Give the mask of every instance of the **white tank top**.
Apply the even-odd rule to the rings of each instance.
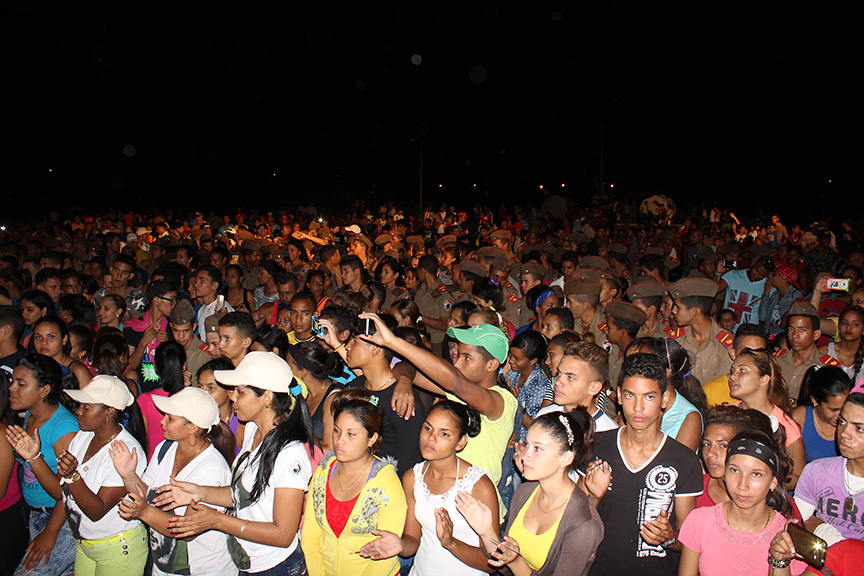
[[[474,485],[481,476],[489,474],[472,464],[466,473],[444,494],[431,494],[425,482],[423,471],[426,462],[420,462],[414,466],[415,481],[414,486],[415,508],[415,517],[422,528],[420,545],[416,554],[411,572],[411,576],[438,576],[444,574],[451,576],[486,576],[485,572],[470,567],[463,563],[441,545],[436,529],[435,509],[444,507],[453,523],[453,537],[471,546],[480,546],[480,539],[456,508],[455,499],[457,491],[472,492]]]

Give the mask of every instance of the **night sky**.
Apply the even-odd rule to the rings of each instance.
[[[373,205],[391,199],[411,208],[417,203],[422,140],[424,200],[454,202],[468,209],[474,201],[509,202],[541,199],[538,185],[565,190],[583,204],[600,182],[602,133],[606,182],[625,198],[665,192],[683,203],[717,202],[742,214],[757,207],[788,212],[833,192],[860,209],[864,123],[860,13],[853,3],[813,3],[811,8],[701,5],[660,12],[656,3],[580,2],[345,3],[286,8],[292,3],[175,3],[184,7],[131,3],[95,8],[86,3],[63,4],[5,3],[1,13],[3,132],[2,193],[14,213],[80,206],[208,209],[279,208],[312,198],[326,210],[339,210],[345,201],[362,198]]]

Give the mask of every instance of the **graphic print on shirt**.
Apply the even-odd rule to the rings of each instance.
[[[753,312],[758,306],[762,299],[761,296],[756,295],[729,287],[729,297],[726,307],[734,311],[737,324],[751,322]]]
[[[672,515],[678,476],[677,470],[672,467],[658,465],[651,469],[645,477],[646,486],[640,490],[638,507],[637,522],[640,527],[645,523],[655,520],[662,510],[666,510],[670,517]],[[635,555],[640,558],[649,557],[666,557],[666,549],[659,545],[651,545],[639,538]]]

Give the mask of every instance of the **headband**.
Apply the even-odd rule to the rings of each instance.
[[[776,479],[779,478],[779,458],[773,449],[764,443],[760,441],[748,438],[741,438],[732,441],[728,446],[726,460],[728,460],[732,455],[739,454],[745,455],[753,457],[769,466]]]
[[[555,293],[552,289],[548,289],[542,293],[535,301],[534,304],[534,308],[536,308],[551,295],[555,294]]]
[[[302,368],[313,374],[321,369],[321,367],[305,357],[296,346],[289,346],[289,352],[292,358],[297,365]]]
[[[567,418],[564,414],[559,414],[559,420],[565,428],[567,434],[568,442],[568,448],[572,447],[574,443],[574,436],[571,427]]]

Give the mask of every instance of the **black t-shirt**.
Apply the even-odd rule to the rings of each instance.
[[[394,387],[395,383],[380,391],[369,391],[372,396],[378,399],[378,408],[383,412],[383,435],[381,448],[379,452],[380,456],[390,456],[398,460],[397,471],[400,477],[417,463],[422,461],[419,443],[419,435],[426,416],[426,410],[416,390],[414,390],[415,410],[415,415],[408,420],[403,419],[394,412],[391,406]],[[356,388],[366,388],[366,377],[361,375],[351,382],[350,386]]]
[[[702,493],[703,481],[700,463],[695,453],[667,435],[656,454],[638,470],[631,470],[623,460],[618,444],[618,435],[622,429],[617,429],[596,434],[595,456],[611,465],[612,473],[612,485],[597,507],[605,526],[605,536],[597,551],[595,561],[589,574],[593,576],[618,576],[622,574],[655,575],[664,576],[677,574],[681,553],[648,544],[641,538],[640,527],[645,522],[655,519],[661,510],[667,510],[671,523],[675,527],[674,499],[678,496],[696,496]]]
[[[19,345],[17,349],[14,353],[0,359],[0,369],[2,369],[11,377],[13,371],[19,357],[25,353],[25,349]]]

